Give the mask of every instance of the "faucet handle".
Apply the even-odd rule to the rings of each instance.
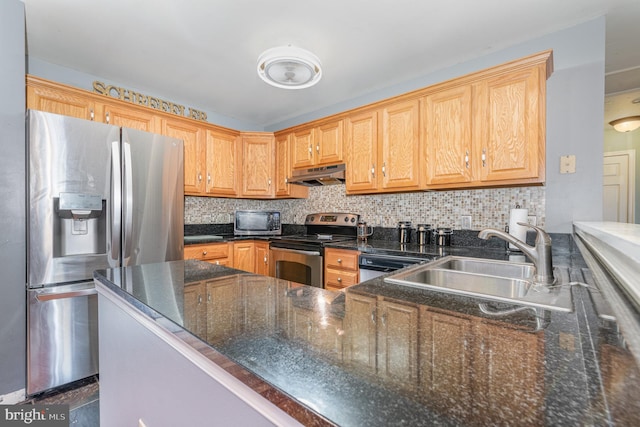
[[[516,224],[534,229],[537,233],[536,240],[536,245],[540,243],[547,245],[551,245],[551,238],[547,232],[543,229],[540,227],[532,225],[528,223],[520,222]]]

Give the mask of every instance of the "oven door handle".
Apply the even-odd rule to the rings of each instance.
[[[270,248],[272,251],[279,251],[289,253],[293,253],[306,255],[313,256],[319,256],[321,255],[319,251],[311,251],[299,250],[280,248],[272,248],[274,247]]]

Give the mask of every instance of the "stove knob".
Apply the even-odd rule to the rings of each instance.
[[[309,216],[309,221],[312,222],[313,222],[315,218],[312,216],[310,218]]]
[[[355,217],[352,217],[351,220],[352,223],[355,222]]]
[[[345,217],[344,220],[345,222],[349,222],[349,217]]]

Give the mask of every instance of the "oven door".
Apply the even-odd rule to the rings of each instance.
[[[316,287],[323,288],[323,259],[321,251],[301,250],[271,247],[270,252],[269,276],[278,278]]]

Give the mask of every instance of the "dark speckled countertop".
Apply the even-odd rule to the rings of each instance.
[[[637,364],[625,346],[625,340],[615,322],[598,317],[592,301],[590,274],[571,244],[558,244],[554,252],[555,265],[568,269],[573,281],[587,284],[571,286],[575,309],[572,313],[523,311],[499,318],[483,314],[477,306],[483,300],[388,284],[381,277],[347,288],[342,294],[196,261],[179,261],[95,272],[95,279],[152,318],[165,317],[207,343],[210,347],[285,394],[297,404],[313,411],[321,421],[344,426],[383,425],[640,425],[640,378]],[[425,252],[418,247],[401,246],[394,242],[371,240],[366,246],[351,242],[347,247],[365,252],[418,254]],[[448,254],[506,259],[510,256],[502,248],[447,247]],[[193,293],[205,293],[211,297],[207,309],[194,316]],[[508,308],[507,304],[494,304],[495,309]],[[219,325],[212,331],[201,325]]]

